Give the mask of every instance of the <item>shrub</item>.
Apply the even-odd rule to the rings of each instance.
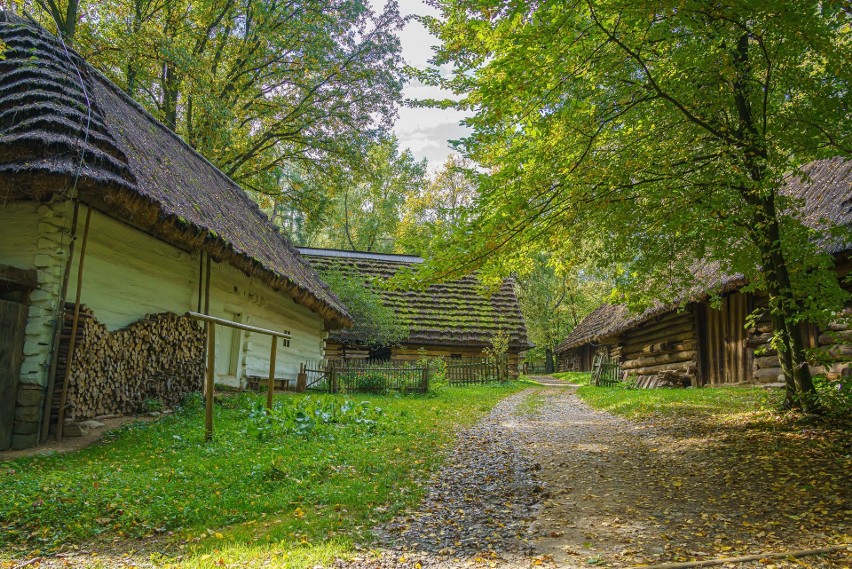
[[[255,402],[248,414],[249,422],[247,432],[262,441],[291,434],[305,437],[315,435],[333,437],[336,429],[346,429],[348,434],[368,434],[375,431],[384,415],[380,407],[371,406],[369,402],[354,403],[350,400],[340,401],[335,399],[317,398],[308,396],[278,400],[270,412],[259,402]]]

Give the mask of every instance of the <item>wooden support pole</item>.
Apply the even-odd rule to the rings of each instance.
[[[270,338],[272,339],[270,356],[270,360],[268,384],[267,403],[266,407],[268,411],[271,411],[273,406],[273,399],[275,375],[276,368],[277,346],[278,337],[274,335]]]
[[[51,353],[51,361],[48,376],[48,383],[44,403],[40,437],[40,441],[44,442],[48,438],[57,371],[63,324],[65,313],[65,305],[68,289],[68,285],[73,264],[73,255],[75,243],[77,238],[79,207],[79,199],[74,199],[71,227],[71,237],[68,249],[68,257],[63,275],[62,285],[58,305],[58,317],[55,323],[53,332],[54,334]]]
[[[205,388],[205,442],[209,442],[212,438],[213,434],[213,413],[214,391],[215,361],[215,322],[207,322],[207,334],[208,338],[206,379]]]
[[[62,388],[58,413],[56,436],[57,441],[61,440],[63,435],[65,408],[67,401],[68,388],[74,359],[79,320],[81,296],[82,284],[85,256],[90,225],[92,208],[87,206],[87,212],[86,216],[78,266],[74,312],[71,334]],[[64,318],[64,306],[62,306],[63,314]]]

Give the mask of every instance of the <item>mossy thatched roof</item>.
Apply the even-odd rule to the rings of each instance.
[[[301,252],[318,271],[334,270],[359,277],[378,294],[384,304],[394,310],[401,323],[408,327],[409,337],[402,344],[480,347],[490,347],[492,338],[501,330],[509,334],[511,350],[518,351],[532,347],[527,338],[525,322],[521,314],[512,280],[506,280],[500,288],[490,296],[483,295],[478,280],[473,276],[416,290],[388,290],[377,285],[398,273],[422,262],[422,257],[324,249],[299,248]],[[331,340],[343,340],[332,335]]]
[[[237,184],[231,180],[71,50],[64,47],[57,38],[35,24],[11,14],[0,12],[0,39],[6,44],[5,59],[0,60],[0,204],[10,199],[46,199],[69,192],[75,181],[80,199],[182,248],[207,251],[215,260],[226,261],[249,275],[255,276],[319,314],[330,329],[352,324],[345,307]]]
[[[830,238],[826,230],[831,227],[852,228],[852,160],[837,157],[829,159],[818,160],[803,166],[797,173],[786,176],[783,193],[799,200],[799,214],[803,222],[810,227],[825,232],[819,243],[822,249],[835,255],[852,249],[852,243],[843,238]],[[671,304],[658,303],[641,313],[632,312],[624,305],[603,305],[585,317],[555,350],[560,353],[588,343],[595,343],[622,333],[665,313],[675,310],[690,300],[705,296],[710,290],[720,294],[735,290],[745,285],[746,281],[743,275],[726,275],[721,273],[716,263],[704,263],[695,269],[700,285],[692,294],[685,295],[686,300]]]

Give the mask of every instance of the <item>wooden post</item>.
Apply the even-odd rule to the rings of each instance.
[[[91,217],[92,208],[88,205],[80,253],[80,258],[78,266],[75,303],[73,320],[65,371],[60,398],[57,423],[56,437],[57,441],[61,441],[63,434],[65,408],[67,401],[68,386],[70,379],[74,357],[79,321],[81,294],[84,264]],[[64,306],[61,306],[61,313],[63,319],[64,317]]]
[[[40,442],[46,441],[49,435],[50,421],[58,368],[59,350],[61,343],[61,335],[66,310],[65,306],[73,260],[74,247],[77,237],[79,209],[79,199],[74,199],[73,212],[71,226],[71,237],[68,249],[68,257],[63,275],[62,285],[58,305],[58,318],[54,326],[53,333],[54,334],[51,353],[51,361],[48,374],[48,384],[44,402],[40,436]]]
[[[212,438],[213,434],[213,413],[214,391],[215,361],[215,323],[209,321],[207,324],[208,339],[206,380],[205,387],[205,442],[209,442]]]
[[[273,399],[275,375],[276,366],[277,344],[278,337],[273,335],[270,356],[270,360],[268,384],[267,403],[266,405],[267,411],[271,411],[273,406]]]
[[[300,371],[297,377],[297,381],[295,389],[296,392],[305,392],[307,387],[307,375],[306,371],[307,365],[305,364],[300,364]]]

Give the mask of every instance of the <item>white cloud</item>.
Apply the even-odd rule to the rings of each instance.
[[[460,124],[467,114],[451,109],[410,108],[404,107],[399,110],[399,118],[394,129],[402,147],[409,147],[418,159],[427,158],[431,169],[439,167],[453,151],[449,146],[448,140],[461,138],[469,133],[468,129]],[[415,67],[426,68],[432,55],[432,47],[439,43],[420,23],[412,20],[407,23],[400,36],[403,56],[407,64]],[[452,94],[418,82],[410,82],[404,89],[404,97],[408,99],[432,98],[436,99],[449,98]],[[400,0],[400,10],[403,15],[437,15],[437,11],[420,0]],[[371,0],[374,10],[378,11],[383,8],[386,0]],[[448,76],[450,72],[449,66],[441,66],[441,76]]]

